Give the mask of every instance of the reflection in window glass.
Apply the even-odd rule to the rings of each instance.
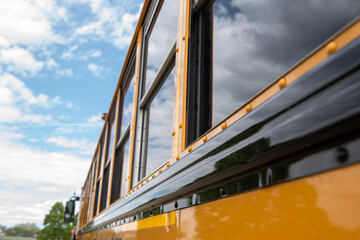
[[[121,130],[121,137],[124,134],[128,126],[132,119],[133,105],[134,85],[135,77],[134,73],[132,73],[132,77],[125,89],[127,89],[123,92],[125,92],[124,102],[123,113],[121,124],[122,125]]]
[[[216,0],[214,5],[213,38],[213,126],[217,124],[249,99],[284,73],[356,16],[360,11],[360,0],[314,0],[310,1],[304,0],[295,1],[279,0],[270,1],[262,0],[258,1],[240,0]]]
[[[98,198],[100,189],[100,181],[97,181],[96,187],[96,191],[94,203],[93,213],[93,217],[95,217],[97,214]]]
[[[104,159],[105,155],[105,148],[106,144],[104,140],[105,138],[106,140],[107,132],[105,129],[105,135],[102,139],[100,145],[100,156],[98,170],[98,177],[100,177],[101,172]]]
[[[96,150],[94,157],[95,155],[94,162],[94,166],[93,177],[93,181],[92,185],[94,189],[96,178],[96,171],[98,160],[98,153]]]
[[[165,81],[164,83],[150,105],[149,113],[150,117],[149,127],[148,148],[147,154],[146,171],[146,175],[150,174],[154,170],[171,157],[172,139],[172,126],[174,98],[174,69],[172,71]]]
[[[108,159],[111,159],[113,155],[114,145],[115,141],[114,137],[115,137],[116,124],[114,124],[115,122],[115,114],[117,113],[115,113],[111,120],[110,125],[110,130],[109,134],[110,132],[109,139],[109,144]]]
[[[156,20],[155,24],[152,29],[150,37],[148,40],[148,52],[146,76],[146,90],[150,86],[155,77],[155,75],[174,41],[177,35],[177,27],[178,5],[178,1],[174,0],[165,0],[163,4]]]
[[[122,172],[121,195],[119,196],[124,196],[126,193],[127,188],[128,180],[126,180],[128,176],[129,163],[130,149],[129,138],[127,138],[124,148],[124,156],[123,161]]]

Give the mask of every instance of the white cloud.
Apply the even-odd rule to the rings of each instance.
[[[110,69],[104,67],[93,63],[89,63],[91,64],[87,64],[89,65],[87,66],[90,71],[94,76],[99,78],[103,78],[107,75],[109,74],[110,70]]]
[[[59,66],[54,60],[50,58],[51,59],[49,59],[45,62],[45,66],[46,65],[48,69],[52,69],[58,67]]]
[[[46,143],[52,143],[65,148],[76,149],[80,150],[78,152],[78,153],[84,155],[92,155],[96,146],[96,144],[95,142],[91,142],[87,139],[84,138],[79,140],[73,139],[71,139],[61,136],[57,137],[51,137],[46,140]]]
[[[5,38],[1,36],[0,37],[0,47],[2,47],[6,48],[10,46],[10,45],[9,41]]]
[[[98,113],[98,114],[93,115],[90,117],[89,117],[87,121],[90,123],[98,123],[102,121],[101,117],[102,115],[102,113]]]
[[[78,193],[79,192],[88,170],[91,160],[90,158],[81,158],[74,154],[57,152],[52,152],[33,149],[25,145],[18,143],[15,130],[6,128],[0,126],[1,133],[0,138],[0,147],[1,157],[0,162],[1,166],[0,171],[0,182],[2,187],[0,189],[0,222],[8,226],[21,222],[36,222],[40,227],[45,216],[53,204],[58,201],[65,201],[64,196],[70,196],[76,188]],[[22,199],[26,199],[25,203]]]
[[[66,108],[73,109],[74,108],[74,104],[71,102],[67,102],[65,105]]]
[[[96,50],[94,49],[90,51],[86,54],[90,57],[93,58],[95,58],[99,57],[103,54],[102,53],[100,50]]]
[[[88,22],[82,26],[75,29],[74,35],[78,37],[85,36],[89,37],[94,40],[98,41],[99,40],[110,41],[117,47],[121,49],[125,49],[131,41],[136,24],[139,17],[142,6],[142,3],[139,7],[139,11],[133,14],[124,11],[129,6],[125,6],[125,3],[118,7],[111,6],[107,1],[98,0],[94,1],[83,1],[81,2],[89,4],[93,14],[95,15],[95,20]]]
[[[32,109],[37,108],[43,108],[48,109],[58,105],[63,104],[59,96],[53,97],[55,98],[50,98],[46,95],[42,93],[35,95],[22,81],[10,74],[2,74],[0,77],[0,122],[13,123],[35,123],[42,124],[51,120],[51,116],[42,114],[35,113]]]
[[[92,49],[88,51],[82,51],[77,49],[79,49],[79,45],[76,45],[69,48],[69,49],[63,52],[62,57],[64,59],[71,60],[69,59],[87,60],[90,58],[97,58],[103,55],[101,51],[96,49]]]
[[[62,70],[56,70],[56,75],[61,76],[73,76],[73,72],[72,69],[64,69]]]
[[[37,61],[30,52],[22,48],[16,47],[12,47],[14,48],[4,49],[0,50],[0,61],[3,63],[8,64],[8,70],[19,73],[26,74],[24,73],[29,73],[33,75],[40,71],[43,67],[44,63],[40,61]],[[56,63],[53,61],[48,62],[53,65]]]
[[[75,46],[71,46],[68,50],[63,52],[62,57],[64,59],[73,59],[74,57],[74,51],[76,51],[79,47],[79,45],[73,45]]]
[[[39,45],[54,42],[59,42],[64,40],[61,37],[55,34],[52,28],[52,22],[58,20],[65,18],[65,10],[56,6],[54,2],[49,0],[36,1],[32,0],[28,1],[24,0],[14,0],[10,1],[0,1],[0,35],[2,39],[6,39],[9,44]]]

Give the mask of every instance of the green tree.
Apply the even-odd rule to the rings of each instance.
[[[64,220],[64,213],[65,209],[62,203],[60,202],[56,202],[52,207],[50,211],[45,217],[44,221],[43,222],[44,227],[40,232],[40,236],[37,238],[40,240],[70,240],[71,238],[71,231],[76,224],[77,220],[77,214],[75,217],[73,222],[71,223],[65,223]]]
[[[39,229],[36,225],[35,223],[22,223],[15,225],[13,228],[16,234],[17,235],[21,234],[22,236],[27,237],[33,237],[34,235]]]

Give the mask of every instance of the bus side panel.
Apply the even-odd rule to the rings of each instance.
[[[139,239],[143,240],[148,239],[166,239],[173,240],[179,239],[179,211],[173,212],[163,214],[133,222],[124,224],[120,226],[111,229],[114,235],[113,240],[125,240]],[[100,231],[96,239],[103,239],[107,237]]]
[[[180,233],[180,239],[360,239],[360,163],[328,172],[246,193],[181,210]]]

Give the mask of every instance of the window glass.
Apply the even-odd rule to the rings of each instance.
[[[133,106],[134,88],[135,75],[133,70],[131,76],[131,80],[129,81],[128,82],[124,92],[125,96],[123,99],[124,103],[121,125],[121,137],[124,134],[128,126],[132,119]]]
[[[111,159],[113,155],[114,146],[115,142],[115,136],[116,124],[113,123],[115,123],[116,115],[117,110],[111,118],[109,136],[109,144],[108,159]],[[117,105],[116,103],[115,109],[117,109]]]
[[[301,0],[297,1],[279,0],[270,1],[264,0],[255,1],[249,0],[216,0],[214,5],[213,34],[213,126],[217,124],[261,90],[283,74],[351,20],[360,13],[360,0]]]
[[[121,195],[119,196],[124,196],[126,193],[127,188],[128,184],[128,178],[127,180],[128,175],[129,165],[130,149],[129,138],[127,138],[127,139],[124,146],[124,154],[122,170],[122,177],[121,182],[122,180],[121,187]]]
[[[103,177],[101,193],[100,204],[100,212],[106,208],[107,204],[108,187],[109,177],[110,169],[109,164],[104,170]]]
[[[100,176],[102,170],[104,169],[102,169],[103,165],[104,160],[105,162],[105,158],[106,148],[105,150],[106,145],[106,141],[105,141],[107,138],[107,127],[105,130],[105,135],[102,136],[104,136],[101,141],[100,148],[100,156],[98,170],[98,179],[101,176],[101,174]]]
[[[150,39],[148,37],[148,52],[146,76],[146,90],[150,86],[154,79],[156,73],[174,41],[177,35],[177,28],[178,6],[178,1],[174,0],[165,0],[161,6],[161,10],[158,15],[155,23],[151,31]]]
[[[93,181],[92,185],[94,189],[95,186],[96,176],[96,169],[98,161],[98,151],[96,151],[94,157],[95,155],[94,159],[94,163],[93,176]],[[98,150],[98,147],[97,148]]]
[[[96,187],[96,191],[94,203],[93,216],[93,217],[97,215],[98,200],[100,188],[100,181],[97,181]]]
[[[152,101],[150,105],[149,112],[150,117],[149,124],[149,128],[148,147],[147,154],[146,171],[146,175],[150,174],[154,170],[171,157],[172,141],[172,133],[174,98],[174,81],[175,77],[173,69],[158,92],[155,97]]]
[[[124,149],[122,145],[121,147],[117,148],[116,151],[114,163],[113,168],[113,173],[112,182],[111,187],[112,185],[111,193],[111,197],[110,204],[114,202],[119,199],[120,195],[120,185],[122,177],[122,166],[124,153],[123,150]]]

